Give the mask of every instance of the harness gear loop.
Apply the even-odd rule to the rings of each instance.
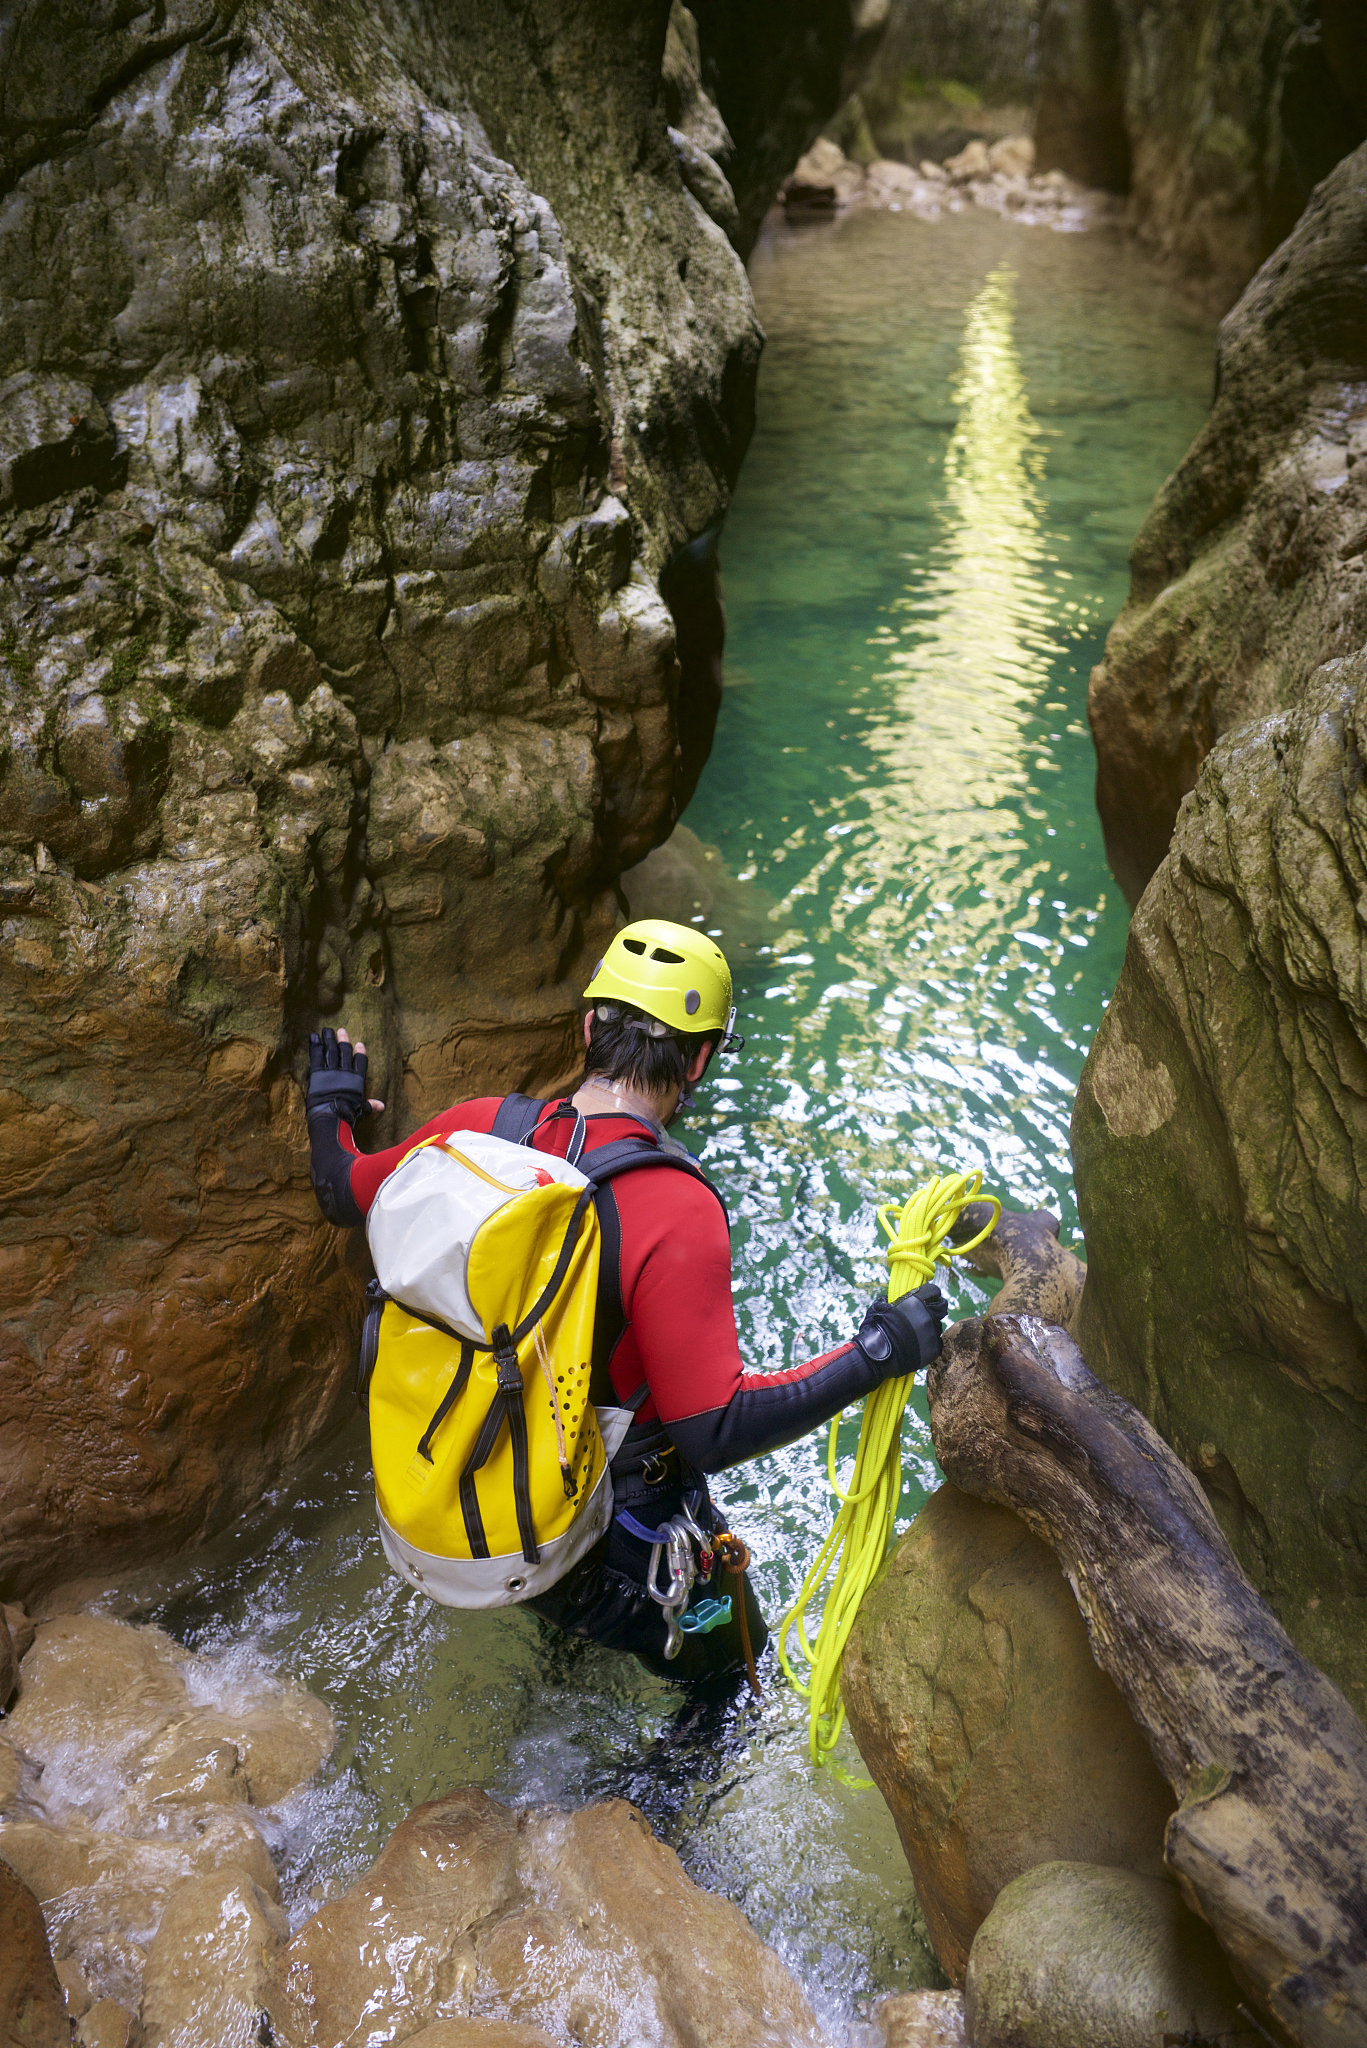
[[[840,1661],[864,1596],[891,1547],[902,1484],[901,1431],[915,1375],[886,1380],[865,1398],[852,1485],[842,1489],[836,1476],[839,1415],[832,1419],[828,1448],[828,1477],[839,1504],[833,1525],[777,1635],[780,1663],[793,1688],[809,1700],[809,1752],[816,1765],[830,1760],[844,1722],[844,1708],[839,1691]],[[879,1224],[889,1241],[889,1300],[895,1300],[930,1280],[937,1264],[972,1250],[991,1234],[1001,1214],[1001,1202],[990,1196],[994,1214],[985,1229],[963,1244],[950,1245],[947,1237],[964,1209],[980,1195],[982,1174],[935,1176],[900,1208],[890,1203],[878,1211]],[[835,1579],[827,1595],[814,1642],[807,1635],[805,1613],[833,1570]],[[788,1657],[787,1640],[793,1631],[809,1673],[806,1683],[798,1677]],[[868,1788],[872,1780],[844,1780],[855,1787]]]

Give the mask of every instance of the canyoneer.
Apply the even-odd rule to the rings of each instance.
[[[728,1216],[720,1195],[689,1152],[668,1135],[720,1048],[735,1045],[731,972],[718,945],[692,927],[645,919],[618,932],[585,989],[584,1075],[565,1098],[482,1097],[455,1104],[393,1148],[362,1154],[351,1129],[367,1112],[365,1048],[341,1029],[313,1033],[307,1107],[313,1183],[323,1214],[336,1225],[366,1226],[377,1275],[363,1343],[359,1390],[369,1405],[381,1532],[391,1563],[432,1597],[460,1606],[523,1603],[556,1628],[635,1655],[657,1675],[705,1689],[734,1685],[763,1648],[768,1633],[744,1568],[749,1557],[712,1505],[707,1476],[796,1440],[887,1380],[921,1370],[939,1353],[946,1302],[934,1284],[872,1306],[847,1341],[783,1372],[747,1372],[740,1357],[733,1306]]]

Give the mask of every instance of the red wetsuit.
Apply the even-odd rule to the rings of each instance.
[[[622,1226],[619,1279],[625,1326],[610,1361],[617,1399],[627,1404],[644,1383],[650,1389],[637,1421],[661,1426],[686,1463],[702,1473],[716,1471],[794,1440],[867,1393],[886,1375],[853,1341],[781,1373],[746,1372],[739,1353],[732,1298],[729,1236],[722,1207],[708,1188],[685,1171],[652,1170],[627,1173],[611,1184]],[[347,1122],[330,1115],[311,1120],[314,1184],[329,1221],[360,1224],[383,1181],[418,1139],[465,1130],[490,1132],[502,1098],[489,1097],[454,1105],[396,1146],[372,1155],[359,1153]],[[649,1138],[648,1126],[630,1115],[588,1116],[585,1150],[628,1138]],[[542,1124],[531,1141],[536,1148],[566,1157],[576,1120],[566,1116]]]

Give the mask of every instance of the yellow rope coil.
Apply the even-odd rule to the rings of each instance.
[[[838,1687],[841,1657],[864,1596],[883,1563],[891,1543],[902,1484],[901,1431],[914,1375],[886,1381],[865,1398],[852,1486],[842,1490],[836,1476],[838,1416],[832,1420],[827,1459],[829,1480],[840,1504],[831,1530],[779,1631],[779,1653],[783,1670],[798,1692],[809,1700],[809,1749],[814,1764],[829,1760],[845,1720]],[[930,1280],[938,1263],[974,1248],[992,1233],[1001,1212],[1001,1203],[990,1196],[994,1213],[986,1228],[962,1245],[950,1247],[946,1239],[963,1210],[980,1195],[982,1176],[979,1172],[936,1177],[909,1199],[898,1214],[895,1204],[878,1210],[879,1223],[889,1241],[890,1302]],[[834,1566],[835,1574],[813,1645],[806,1632],[806,1613]],[[788,1657],[788,1636],[795,1629],[798,1649],[809,1670],[808,1682],[798,1677]]]

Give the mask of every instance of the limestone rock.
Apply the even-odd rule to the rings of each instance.
[[[1367,884],[1367,821],[1358,762],[1367,743],[1367,662],[1331,662],[1312,677],[1295,708],[1230,734],[1215,746],[1180,817],[1172,849],[1133,918],[1122,976],[1086,1064],[1073,1111],[1073,1154],[1090,1267],[1075,1330],[1096,1372],[1146,1413],[1201,1481],[1240,1561],[1305,1655],[1335,1679],[1360,1714],[1367,1710],[1367,1646],[1360,1621],[1367,1592],[1367,1310],[1367,1238],[1360,1191],[1367,1176],[1359,1079],[1367,1059],[1361,903]]]
[[[207,1659],[190,1656],[161,1631],[79,1613],[41,1622],[24,1664],[21,1696],[8,1719],[1,1756],[14,1758],[15,1795],[1,1798],[0,1858],[21,1877],[44,1906],[55,1954],[88,2001],[113,2001],[128,2014],[138,2007],[147,1957],[170,1901],[187,1902],[166,1940],[185,1944],[193,1917],[210,1918],[205,1902],[241,1886],[252,1913],[259,1894],[275,1909],[281,1888],[255,1811],[307,1782],[332,1747],[336,1731],[327,1705],[298,1688],[221,1672]],[[188,1983],[190,1966],[178,1950],[161,1975]],[[108,2033],[118,2022],[110,2012],[97,2022]]]
[[[136,2016],[115,2000],[106,1998],[92,2004],[77,2025],[73,2037],[74,2048],[141,2048],[142,2038]]]
[[[1090,682],[1089,713],[1098,756],[1097,796],[1112,870],[1133,904],[1166,853],[1180,802],[1193,787],[1202,761],[1219,735],[1295,704],[1318,664],[1361,648],[1367,638],[1367,218],[1366,146],[1350,157],[1321,185],[1295,232],[1266,264],[1222,325],[1217,355],[1216,396],[1209,420],[1158,497],[1133,546],[1131,593]]]
[[[1210,1929],[1186,1909],[1174,1884],[1128,1871],[1057,1860],[1032,1869],[1005,1888],[974,1940],[964,1991],[968,2036],[976,2048],[1163,2048],[1172,2041],[1218,2042],[1232,2048],[1253,2048],[1266,2037],[1239,2014],[1240,1992]]]
[[[300,1929],[276,1965],[276,2003],[271,2007],[300,2048],[402,2039],[432,2022],[431,2048],[476,2048],[484,2036],[463,2021],[502,2019],[527,2032],[490,2035],[490,2048],[530,2048],[548,2036],[605,2048],[638,2037],[672,2048],[704,2040],[713,2048],[820,2048],[823,2038],[795,1982],[734,1906],[695,1887],[634,1809],[614,1801],[573,1814],[534,1809],[518,1814],[473,1790],[421,1806],[402,1824],[365,1878]]]
[[[180,2048],[186,2041],[213,2043],[215,2048],[254,2048],[261,2038],[271,1969],[290,1932],[284,1911],[243,1873],[229,1869],[196,1880],[176,1890],[147,1953],[140,2015],[146,2048]]]
[[[0,1004],[0,1166],[9,1311],[0,1381],[0,1529],[8,1590],[144,1559],[224,1524],[325,1425],[347,1380],[360,1297],[350,1252],[320,1220],[309,1187],[300,1089],[309,1024],[331,1016],[367,1039],[392,1138],[456,1094],[552,1081],[572,1064],[578,990],[617,917],[615,877],[665,835],[705,752],[689,736],[716,714],[712,653],[695,672],[659,587],[668,562],[723,515],[749,430],[759,331],[737,253],[689,189],[712,175],[671,143],[661,80],[669,1],[523,8],[477,0],[454,18],[394,0],[155,11],[105,24],[22,0],[7,23],[0,285]],[[701,81],[682,134],[697,143]]]
[[[68,2048],[70,2034],[62,1990],[55,1971],[38,1902],[16,1874],[0,1860],[0,2040],[17,2048]]]
[[[1163,1832],[1173,1799],[1115,1687],[1092,1660],[1081,1615],[1053,1554],[1013,1515],[944,1486],[926,1504],[866,1597],[843,1659],[841,1688],[855,1740],[896,1821],[936,1952],[951,1981],[961,1985],[975,1933],[1004,1887],[1035,1864],[1060,1859],[1110,1863],[1157,1875],[1163,1868]]]
[[[794,167],[860,82],[882,43],[888,10],[883,0],[749,0],[741,7],[732,0],[690,0],[689,10],[698,28],[702,72],[732,146],[721,159],[741,218],[735,246],[748,257],[766,213]]]
[[[881,2036],[883,2048],[967,2048],[963,1995],[959,1992],[919,1991],[881,1999],[874,2007],[871,2023]]]
[[[1079,180],[1130,194],[1130,214],[1141,238],[1161,261],[1218,312],[1226,309],[1263,259],[1293,227],[1315,184],[1367,135],[1367,27],[1352,0],[1325,0],[1312,37],[1285,36],[1275,0],[1223,0],[1216,17],[1199,17],[1180,0],[1117,0],[1103,7],[1090,0],[1045,0],[1038,19],[1036,140],[1042,169],[1060,167]]]

